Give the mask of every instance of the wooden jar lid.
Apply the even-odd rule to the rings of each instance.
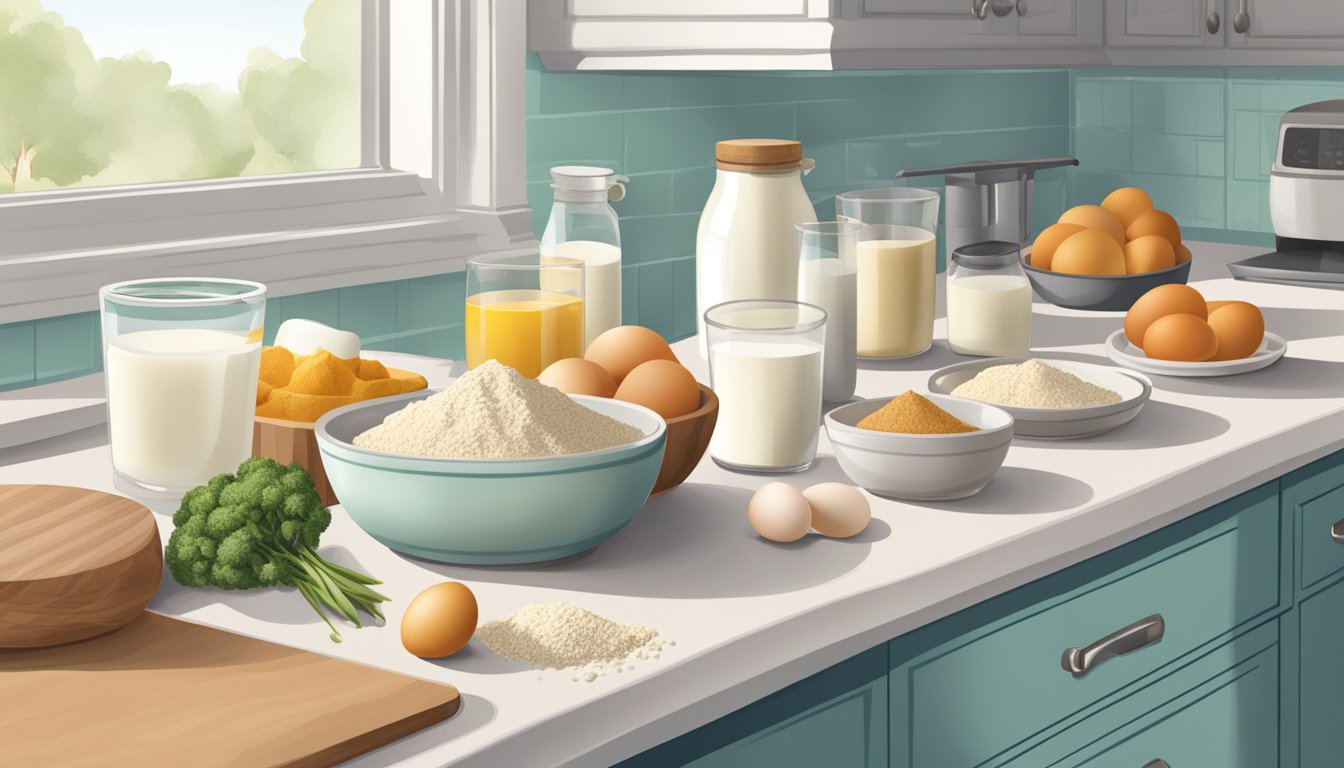
[[[715,144],[717,168],[728,170],[752,172],[776,172],[800,169],[802,158],[802,143],[795,140],[767,139],[734,139],[720,141]]]

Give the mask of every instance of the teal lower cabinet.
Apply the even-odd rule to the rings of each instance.
[[[865,652],[693,732],[622,763],[623,768],[665,768],[669,766],[692,766],[696,768],[746,768],[757,766],[776,768],[884,768],[887,763],[887,653],[884,646]]]
[[[761,700],[727,717],[627,761],[629,766],[895,768],[1344,768],[1344,540],[1344,467],[1344,451],[1154,533],[928,625]]]

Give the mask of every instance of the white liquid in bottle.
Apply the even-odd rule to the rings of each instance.
[[[961,277],[953,275],[947,282],[947,334],[950,348],[958,354],[988,356],[1022,356],[1028,354],[1030,345],[1032,290],[1026,277],[1014,275],[984,275]]]
[[[583,261],[585,334],[584,349],[600,334],[622,324],[621,248],[613,245],[589,240],[577,240],[555,244],[546,257]],[[555,270],[543,272],[543,282],[564,278]],[[543,289],[563,293],[568,291],[557,285],[543,285]]]

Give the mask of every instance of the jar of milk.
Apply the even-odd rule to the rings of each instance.
[[[1032,290],[1021,264],[1019,245],[1007,242],[990,241],[964,245],[952,251],[947,276],[947,335],[950,348],[958,354],[985,356],[1024,356],[1029,352],[1032,309]]]
[[[562,166],[550,169],[554,199],[548,221],[540,242],[540,254],[543,260],[575,260],[583,262],[584,333],[583,350],[597,335],[622,324],[621,249],[617,214],[609,203],[623,199],[628,178],[606,168],[579,166]],[[541,288],[556,293],[573,293],[573,286],[546,285]],[[554,271],[546,273],[547,279],[555,279],[572,273]]]
[[[702,357],[707,354],[704,314],[708,308],[724,302],[738,300],[796,300],[799,293],[794,224],[817,221],[815,212],[800,179],[815,163],[802,157],[802,145],[799,141],[766,139],[740,139],[716,142],[716,181],[702,214],[697,231],[697,327]]]

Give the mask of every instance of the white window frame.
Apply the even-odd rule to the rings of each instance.
[[[534,251],[525,190],[525,6],[515,0],[364,0],[363,168],[353,170],[7,194],[0,197],[0,324],[97,309],[97,287],[116,280],[169,275],[205,275],[265,281],[273,296],[460,271],[466,258],[486,251]],[[400,156],[417,160],[419,173],[394,169],[392,161]]]

